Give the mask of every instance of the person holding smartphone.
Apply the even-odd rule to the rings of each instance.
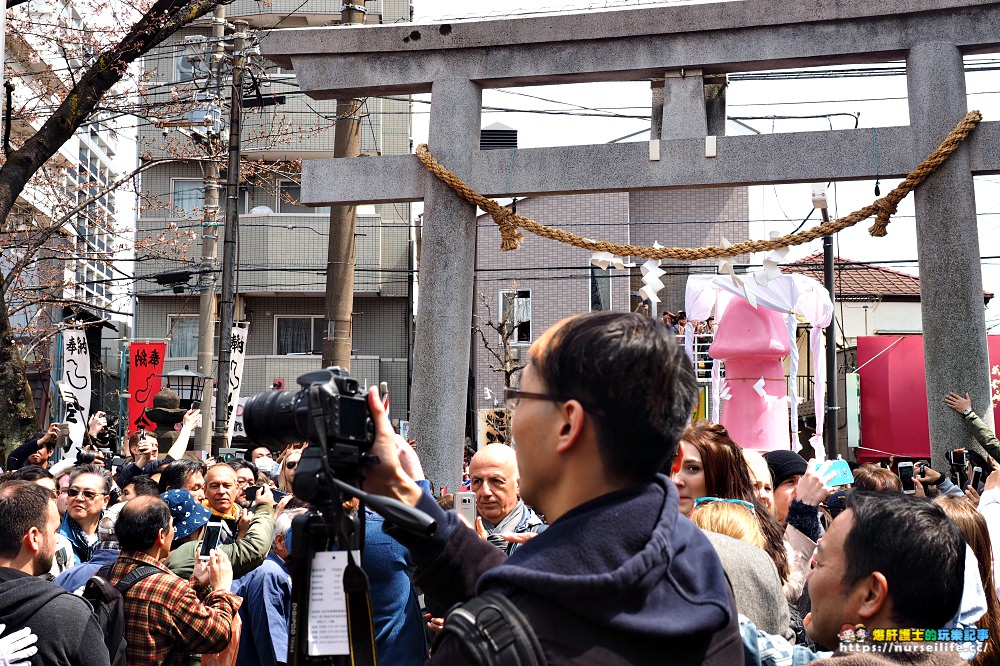
[[[275,521],[275,502],[269,486],[261,486],[254,496],[253,505],[254,513],[245,535],[229,543],[224,543],[217,548],[226,554],[232,565],[234,576],[238,578],[259,566],[267,556],[272,543]],[[175,542],[165,563],[168,568],[182,578],[188,578],[195,569],[200,541],[199,537],[184,539]],[[173,490],[169,493],[188,492],[181,490]],[[211,516],[211,509],[202,506]],[[205,519],[205,525],[210,520]]]

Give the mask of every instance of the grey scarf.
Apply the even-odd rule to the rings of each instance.
[[[507,554],[512,544],[500,535],[514,532],[520,523],[524,513],[527,510],[522,500],[518,498],[518,502],[508,515],[495,525],[484,519],[482,521],[484,527],[488,534],[487,541]]]

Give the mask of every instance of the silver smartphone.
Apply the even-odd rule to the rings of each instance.
[[[915,494],[914,473],[914,466],[912,462],[900,462],[897,467],[897,471],[901,484],[903,494]]]
[[[227,530],[227,526],[221,522],[209,522],[206,526],[197,559],[206,560],[210,559],[211,551],[215,549],[220,545],[223,533]]]
[[[979,485],[982,481],[983,471],[980,466],[973,467],[972,475],[970,479],[970,487],[978,491]]]
[[[469,525],[475,529],[477,512],[476,505],[476,494],[473,492],[456,492],[454,501],[455,509],[459,515],[463,517],[467,520]]]

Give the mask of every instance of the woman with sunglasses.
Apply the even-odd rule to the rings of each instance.
[[[293,481],[297,466],[301,458],[301,450],[289,450],[280,462],[281,466],[278,478],[278,489],[285,493],[293,494]]]

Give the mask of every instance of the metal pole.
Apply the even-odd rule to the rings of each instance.
[[[232,81],[229,126],[228,167],[226,183],[226,213],[223,250],[221,319],[218,349],[219,367],[219,390],[216,397],[216,434],[219,447],[228,446],[228,424],[229,420],[228,405],[230,385],[231,330],[235,319],[235,270],[238,235],[238,204],[240,173],[241,139],[242,84],[246,59],[245,52],[248,22],[244,20],[233,20],[236,32],[233,36],[234,50],[232,64]]]
[[[326,303],[327,331],[323,344],[322,362],[324,367],[337,365],[349,370],[352,344],[352,319],[354,287],[356,206],[337,204],[331,207],[329,231],[326,289]],[[334,157],[358,157],[360,153],[360,115],[362,100],[358,98],[337,101],[337,116],[335,132]],[[366,15],[365,0],[353,0],[342,5],[341,24],[363,23]]]
[[[838,455],[838,397],[837,393],[838,381],[836,331],[836,318],[835,314],[826,330],[826,380],[827,384],[825,418],[825,444],[827,459],[835,459]],[[832,235],[828,235],[823,238],[824,261],[824,284],[830,296],[831,302],[836,303],[836,295],[834,279],[834,255]],[[829,221],[827,207],[820,208],[824,223]]]
[[[205,383],[200,406],[203,424],[198,433],[197,447],[207,455],[211,455],[211,440],[213,429],[213,374],[212,369],[215,348],[214,329],[216,313],[216,281],[217,236],[219,209],[219,164],[211,159],[207,164],[204,181],[205,191],[204,205],[201,267],[198,287],[200,291],[199,312],[199,333],[197,363],[197,371],[209,377]],[[218,87],[221,63],[224,57],[225,5],[218,5],[213,12],[213,38],[214,46],[211,58],[211,63],[216,91]],[[210,143],[215,129],[209,127]]]

